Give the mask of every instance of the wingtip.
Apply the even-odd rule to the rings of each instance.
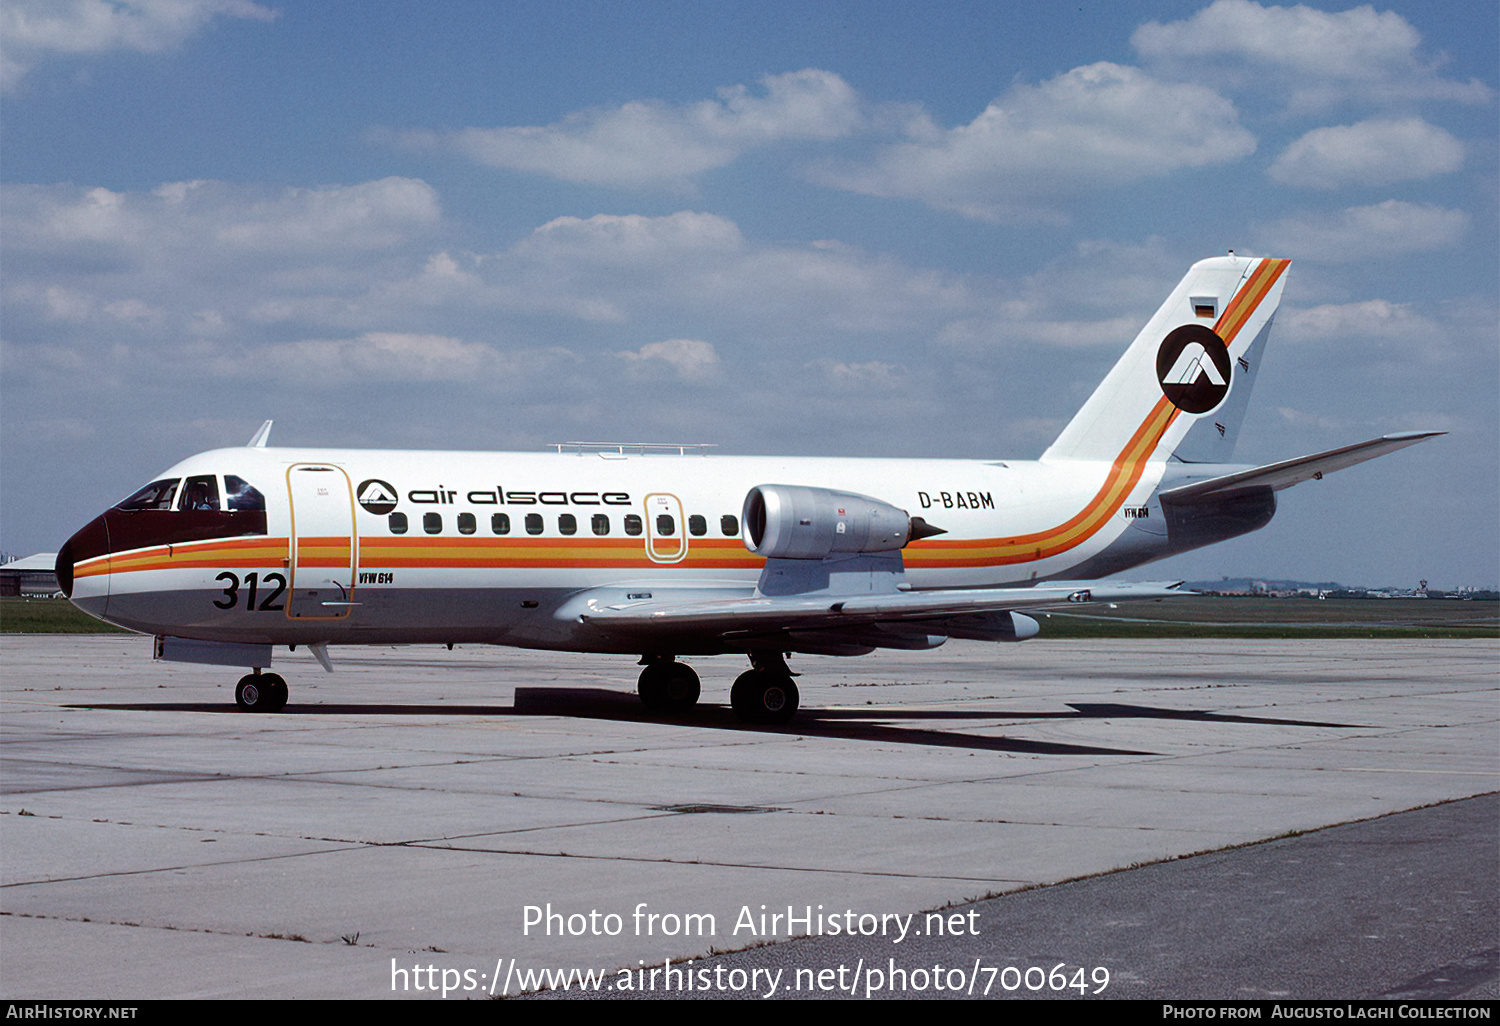
[[[1424,430],[1392,433],[1382,436],[1383,440],[1396,441],[1419,441],[1448,434],[1447,430]]]

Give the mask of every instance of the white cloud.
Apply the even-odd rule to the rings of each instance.
[[[1442,249],[1455,245],[1464,234],[1470,220],[1462,211],[1389,199],[1381,204],[1348,208],[1332,214],[1315,213],[1285,218],[1259,228],[1255,234],[1268,249],[1293,258],[1325,263],[1342,263],[1383,259],[1406,253]]]
[[[720,377],[721,366],[717,352],[711,344],[700,340],[686,339],[672,339],[645,344],[637,351],[625,351],[617,354],[622,360],[638,369],[665,368],[681,380],[689,382],[707,382]]]
[[[598,215],[585,219],[565,217],[546,223],[506,252],[484,262],[486,276],[514,292],[514,302],[570,311],[591,320],[633,321],[668,306],[700,318],[757,325],[765,340],[809,337],[812,332],[887,332],[923,324],[936,313],[964,308],[972,301],[959,279],[877,258],[850,247],[815,243],[805,246],[758,246],[747,243],[733,221],[713,214],[680,212],[662,217]]]
[[[554,218],[496,253],[476,254],[449,247],[436,194],[421,181],[391,179],[329,189],[273,189],[216,182],[171,183],[143,193],[57,186],[14,186],[2,192],[8,274],[0,284],[11,340],[31,355],[47,347],[78,355],[82,366],[117,342],[134,347],[137,367],[178,379],[226,365],[252,378],[269,373],[290,381],[299,365],[310,379],[398,381],[405,365],[412,380],[479,381],[502,368],[505,353],[564,348],[595,357],[578,375],[646,381],[666,377],[699,384],[722,382],[729,356],[753,363],[774,352],[803,354],[810,344],[835,355],[854,338],[866,345],[924,345],[945,321],[973,313],[982,303],[970,282],[834,243],[781,246],[749,243],[728,218],[686,210],[659,217],[606,215]],[[620,356],[621,332],[658,339]],[[850,365],[881,363],[876,353],[840,354]],[[111,374],[128,365],[100,363],[90,373]]]
[[[1102,62],[1074,69],[1038,85],[1018,84],[990,104],[972,123],[944,131],[929,124],[912,128],[913,140],[883,147],[868,166],[827,166],[816,172],[825,183],[872,195],[912,198],[968,216],[993,221],[1057,217],[1048,199],[1084,190],[1108,188],[1192,168],[1233,161],[1252,153],[1256,144],[1229,101],[1201,85],[1162,82],[1134,68]]]
[[[1302,359],[1320,360],[1323,354],[1336,353],[1346,364],[1344,373],[1354,373],[1353,368],[1375,368],[1383,372],[1410,373],[1415,367],[1430,372],[1436,367],[1456,365],[1494,347],[1493,305],[1475,311],[1464,304],[1433,307],[1429,304],[1401,303],[1379,298],[1351,302],[1324,304],[1305,309],[1285,309],[1277,320],[1286,340],[1308,353]]]
[[[1475,79],[1465,84],[1440,77],[1436,62],[1424,62],[1417,52],[1422,37],[1400,14],[1365,5],[1333,14],[1301,5],[1291,7],[1263,6],[1250,0],[1220,0],[1182,21],[1141,25],[1130,42],[1151,66],[1221,86],[1283,96],[1294,109],[1321,109],[1338,102],[1382,103],[1418,99],[1443,99],[1476,102],[1489,98],[1490,90]]]
[[[495,352],[489,347],[442,336],[389,332],[368,332],[357,338],[341,340],[311,340],[267,346],[254,355],[254,363],[261,365],[258,371],[234,363],[234,373],[262,376],[268,371],[279,377],[317,381],[374,379],[397,380],[465,380],[487,371],[494,364]]]
[[[685,105],[672,105],[656,101],[636,101],[617,107],[580,111],[548,126],[469,128],[451,133],[414,132],[395,135],[395,140],[414,145],[443,145],[489,166],[540,174],[575,182],[632,188],[682,184],[696,174],[726,165],[747,150],[786,140],[826,140],[848,135],[862,122],[857,94],[835,73],[809,69],[762,78],[760,95],[740,84],[720,90],[718,98]]]
[[[217,16],[268,21],[278,13],[249,0],[8,0],[0,9],[0,87],[9,90],[40,62],[59,55],[93,55],[115,50],[156,53],[179,45]]]
[[[741,248],[744,240],[737,226],[727,218],[707,213],[681,211],[669,215],[653,217],[641,215],[596,215],[587,219],[570,216],[556,218],[535,229],[530,237],[517,245],[516,250],[529,256],[549,260],[560,258],[637,267],[666,259],[677,260],[688,254],[709,255],[735,252]]]
[[[1324,432],[1344,431],[1346,426],[1345,419],[1288,407],[1277,407],[1276,411],[1283,421],[1292,426],[1303,429],[1314,429]]]
[[[171,262],[179,273],[240,259],[252,251],[277,256],[388,248],[433,226],[441,218],[437,194],[425,183],[415,179],[389,178],[350,186],[266,189],[209,181],[167,183],[148,193],[117,193],[103,188],[79,189],[69,186],[7,186],[2,193],[8,245],[51,257],[75,257],[74,272],[98,269],[102,263],[125,259],[132,263]]]
[[[952,320],[944,326],[939,337],[943,343],[963,347],[989,348],[1123,351],[1186,269],[1176,255],[1166,252],[1160,239],[1154,237],[1139,246],[1092,240],[1080,243],[1071,252],[1028,274],[977,316]]]
[[[817,384],[837,389],[863,393],[896,391],[905,388],[909,382],[909,376],[905,368],[897,364],[883,361],[850,362],[827,359],[818,359],[805,364],[806,369],[812,373]]]
[[[201,361],[203,370],[216,377],[252,381],[275,381],[292,388],[319,388],[328,384],[415,385],[426,382],[457,386],[483,384],[497,391],[537,386],[578,363],[578,356],[560,347],[501,349],[489,343],[472,342],[450,336],[404,332],[372,331],[348,338],[318,338],[245,346],[218,345],[186,347],[175,354],[177,359]]]
[[[1394,303],[1383,298],[1340,304],[1325,304],[1310,308],[1289,310],[1277,323],[1285,327],[1289,340],[1303,342],[1324,342],[1336,340],[1383,340],[1413,342],[1423,338],[1432,337],[1438,330],[1433,321],[1414,312],[1410,304]]]
[[[1449,133],[1416,117],[1398,120],[1374,119],[1351,125],[1314,129],[1293,142],[1266,171],[1269,177],[1282,184],[1307,188],[1330,189],[1352,185],[1373,186],[1429,177],[1458,170],[1464,159],[1464,146]]]

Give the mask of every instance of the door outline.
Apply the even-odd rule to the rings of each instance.
[[[649,493],[643,500],[646,524],[645,539],[646,554],[652,562],[670,564],[684,561],[688,552],[688,533],[681,502],[673,493]],[[663,514],[672,516],[675,527],[674,535],[663,535],[658,532],[656,518]]]
[[[289,579],[285,613],[288,620],[341,619],[351,614],[357,559],[357,538],[352,481],[341,466],[321,463],[305,463],[291,465],[286,472],[291,523],[287,566]]]

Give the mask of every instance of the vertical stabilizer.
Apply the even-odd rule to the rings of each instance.
[[[1226,462],[1231,454],[1273,316],[1280,300],[1289,260],[1229,256],[1198,261],[1191,269],[1042,458],[1046,460],[1130,461],[1174,456],[1187,461]]]

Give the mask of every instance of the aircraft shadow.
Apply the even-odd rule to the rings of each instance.
[[[1105,703],[1067,703],[1072,712],[1057,711],[917,709],[884,707],[864,709],[801,709],[793,723],[778,725],[747,724],[739,720],[727,705],[699,705],[687,714],[663,717],[647,711],[634,694],[598,688],[517,687],[513,705],[440,703],[288,705],[278,716],[558,716],[579,719],[649,723],[658,722],[736,731],[1043,755],[1153,755],[1150,751],[1034,741],[1004,736],[991,736],[903,725],[916,722],[945,721],[1155,719],[1328,728],[1353,728],[1359,725]],[[91,703],[66,706],[79,709],[165,712],[240,713],[234,706],[221,703]]]

